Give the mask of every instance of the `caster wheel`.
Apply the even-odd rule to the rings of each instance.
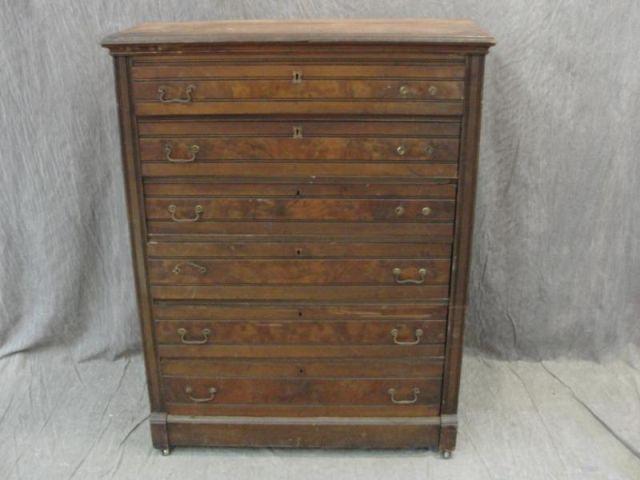
[[[170,455],[171,451],[169,448],[164,448],[166,449],[162,449],[161,452],[162,456],[166,456]]]
[[[452,456],[452,452],[448,450],[445,450],[441,452],[441,455],[443,459],[450,459]]]

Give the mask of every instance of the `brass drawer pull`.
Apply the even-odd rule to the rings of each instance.
[[[203,403],[211,401],[214,399],[217,392],[217,390],[215,387],[211,387],[208,389],[209,395],[208,397],[192,397],[193,390],[191,386],[186,386],[184,390],[190,400],[197,403]]]
[[[415,336],[415,341],[402,341],[396,340],[399,334],[399,330],[394,328],[390,332],[392,337],[395,344],[400,345],[415,345],[419,344],[424,332],[422,329],[416,329],[414,334]]]
[[[425,153],[429,156],[433,155],[435,149],[432,145],[428,145],[425,149]]]
[[[410,91],[408,87],[406,85],[402,85],[399,89],[399,92],[401,96],[406,96],[408,95]]]
[[[171,157],[171,155],[173,148],[171,144],[166,144],[164,148],[165,155],[165,159],[170,162],[175,163],[187,163],[195,161],[200,148],[199,146],[194,144],[189,146],[188,149],[190,153],[190,156],[186,158],[175,158]]]
[[[192,95],[193,91],[196,89],[196,85],[191,84],[186,87],[184,96],[173,98],[166,98],[166,87],[161,85],[158,89],[158,98],[160,102],[166,104],[173,103],[177,103],[184,104],[193,102]]]
[[[188,266],[193,268],[197,270],[199,273],[204,274],[208,271],[206,267],[193,262],[184,262],[178,264],[173,268],[172,272],[175,274],[179,274],[183,273],[183,271],[182,267],[184,266]]]
[[[401,279],[400,276],[402,272],[400,268],[394,268],[392,272],[394,277],[394,279],[397,284],[423,284],[425,281],[427,271],[426,268],[420,268],[418,271],[419,279]]]
[[[432,209],[430,207],[426,206],[422,208],[421,212],[423,216],[428,216],[432,213]]]
[[[403,206],[399,206],[394,209],[396,216],[401,216],[403,215],[405,210]]]
[[[187,330],[184,328],[178,328],[176,332],[180,336],[181,343],[189,345],[200,345],[208,343],[209,335],[211,334],[211,330],[207,328],[201,329],[202,339],[190,340],[186,338],[187,334]]]
[[[403,156],[406,152],[406,147],[403,145],[401,145],[396,148],[397,155]]]
[[[194,208],[195,217],[189,218],[179,218],[175,216],[176,211],[178,206],[171,204],[168,208],[171,218],[174,222],[183,223],[190,223],[197,222],[200,218],[201,214],[204,212],[204,208],[200,205],[196,205]]]
[[[436,86],[432,85],[428,88],[428,92],[431,96],[435,96],[437,94],[438,90]]]
[[[393,387],[388,390],[388,394],[391,396],[391,401],[395,404],[403,405],[408,404],[413,404],[417,402],[420,392],[419,388],[415,387],[412,390],[413,394],[413,398],[408,400],[397,400],[395,397],[396,391]]]

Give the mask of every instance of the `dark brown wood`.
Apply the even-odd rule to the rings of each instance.
[[[468,45],[472,44],[488,47],[495,43],[493,37],[470,20],[428,19],[401,19],[397,20],[377,19],[328,20],[287,20],[220,21],[173,23],[147,23],[106,37],[101,44],[110,47],[141,44],[157,45],[174,44],[247,43],[279,42],[374,43],[415,43]]]
[[[217,345],[222,344],[272,344],[276,345],[287,344],[324,345],[341,344],[349,345],[370,344],[392,344],[396,342],[443,343],[445,339],[445,321],[414,321],[410,322],[384,321],[309,321],[231,322],[196,320],[186,320],[164,321],[156,322],[156,336],[158,344],[181,344],[185,341],[201,341],[205,344]],[[204,335],[205,330],[212,333]],[[397,336],[392,334],[397,330]]]
[[[484,57],[494,40],[470,21],[404,20],[211,22],[179,24],[148,24],[109,37],[103,42],[114,54],[128,210],[151,408],[150,422],[154,447],[166,450],[175,445],[407,448],[428,447],[451,453],[457,440],[457,408],[477,166]]]
[[[338,137],[324,138],[273,138],[256,136],[249,138],[237,136],[232,138],[210,138],[196,137],[175,139],[171,138],[154,139],[146,138],[140,140],[140,153],[142,161],[172,163],[166,159],[165,147],[172,147],[171,157],[189,158],[189,148],[195,144],[199,149],[194,163],[223,160],[256,160],[337,161],[368,162],[373,161],[406,162],[411,161],[456,162],[458,158],[458,140],[437,138],[424,139],[408,138],[387,138],[383,139],[369,138],[342,138]]]

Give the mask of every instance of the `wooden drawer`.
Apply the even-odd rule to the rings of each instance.
[[[322,321],[218,321],[194,320],[172,320],[155,322],[156,339],[159,344],[237,345],[368,345],[396,345],[400,348],[410,348],[417,344],[436,343],[443,343],[445,339],[446,320],[420,321]]]
[[[282,100],[386,100],[390,99],[401,100],[462,100],[464,83],[460,81],[419,80],[407,79],[301,79],[294,83],[292,74],[290,79],[281,79],[209,80],[189,80],[179,81],[171,79],[140,81],[135,83],[133,89],[134,99],[138,102],[155,102],[162,98],[166,99],[187,98],[186,93],[189,89],[191,98],[194,103],[221,100],[263,100],[267,99]]]
[[[441,379],[320,379],[288,379],[195,377],[162,377],[167,403],[185,403],[189,404],[206,403],[224,404],[301,405],[381,405],[385,406],[408,405],[432,405],[438,403],[440,396]]]
[[[147,243],[147,255],[151,258],[248,258],[282,258],[286,259],[307,258],[442,258],[451,258],[451,245],[447,243],[425,243],[377,242],[372,240],[368,242],[354,243],[355,242],[320,241],[312,242],[308,241],[268,242],[179,242],[162,242],[152,241]]]
[[[460,115],[462,111],[464,64],[403,65],[329,64],[303,64],[269,63],[240,65],[201,62],[183,65],[139,65],[132,69],[135,107],[137,115],[226,114],[322,113],[339,114],[349,113],[372,114]]]
[[[458,139],[429,138],[316,138],[310,137],[296,138],[243,137],[209,138],[192,136],[183,138],[144,138],[140,140],[140,157],[143,162],[156,162],[172,164],[182,164],[186,170],[192,165],[216,161],[270,161],[274,160],[287,161],[359,162],[376,161],[415,161],[458,162],[459,143]],[[302,127],[294,127],[294,131],[303,133]]]
[[[322,360],[299,358],[283,359],[237,360],[225,359],[207,360],[163,359],[160,364],[160,372],[167,377],[252,378],[276,379],[285,378],[309,379],[314,378],[365,378],[392,379],[396,378],[421,380],[427,378],[441,378],[443,371],[443,359],[439,357],[407,357],[405,358],[389,358],[376,362],[358,359],[326,359]],[[438,402],[428,405],[421,404],[367,405],[355,404],[351,405],[267,404],[219,404],[215,402],[197,403],[171,403],[167,406],[170,413],[181,415],[214,415],[225,416],[232,415],[255,416],[320,417],[336,415],[341,417],[360,416],[382,416],[405,417],[438,415],[440,408]]]
[[[228,260],[192,259],[180,259],[176,260],[148,260],[149,277],[151,285],[320,285],[387,285],[396,288],[401,288],[407,285],[438,284],[447,284],[449,280],[450,264],[449,259],[398,259],[376,260],[366,259],[314,260],[306,259],[284,260],[258,260],[232,259]]]
[[[146,198],[145,205],[147,219],[184,224],[213,221],[262,221],[266,220],[281,221],[307,221],[330,222],[343,221],[366,222],[412,222],[449,221],[453,220],[455,205],[454,200],[376,199],[311,199],[235,198],[217,198],[197,197],[185,199],[178,197]]]

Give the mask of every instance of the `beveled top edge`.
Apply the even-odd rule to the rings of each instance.
[[[102,40],[102,45],[108,48],[132,45],[185,45],[257,43],[392,43],[411,43],[468,45],[489,47],[495,44],[495,39],[471,20],[425,19],[359,19],[283,20],[253,20],[155,23],[144,23],[123,31],[109,35]]]

